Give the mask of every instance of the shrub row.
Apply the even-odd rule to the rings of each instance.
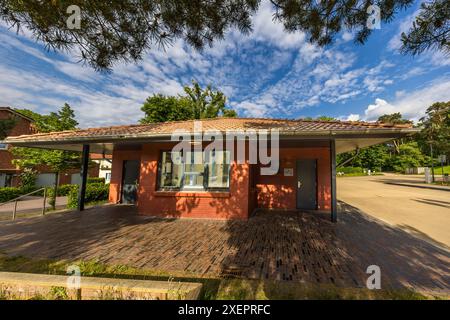
[[[87,184],[86,188],[85,203],[92,203],[104,201],[108,200],[109,192],[109,184],[97,183],[90,183],[92,184]],[[71,189],[68,195],[68,205],[67,203],[68,208],[76,208],[78,199],[78,189],[79,189],[78,185],[75,185],[75,188]]]
[[[4,188],[0,188],[0,203],[2,203],[13,199],[18,197],[23,194],[26,194],[22,188],[10,187],[2,187]]]
[[[100,183],[105,184],[105,178],[101,177],[88,177],[87,180],[88,185],[90,183]]]
[[[360,167],[340,167],[336,169],[336,171],[341,172],[345,174],[354,173],[363,173],[364,171],[364,169]]]
[[[22,187],[2,187],[0,190],[0,203],[5,202],[11,200],[20,196],[31,192],[38,188]],[[74,194],[78,192],[78,185],[74,184],[66,184],[58,186],[57,192],[57,196],[68,196],[73,190]],[[88,178],[88,187],[93,186],[89,188],[98,190],[102,189],[109,189],[109,185],[105,184],[105,178]],[[46,191],[47,197],[53,197],[54,187],[50,186],[46,187]],[[34,196],[43,196],[43,190],[32,195]]]

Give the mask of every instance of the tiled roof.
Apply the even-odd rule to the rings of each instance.
[[[298,120],[274,119],[250,118],[217,118],[211,119],[195,120],[201,123],[203,131],[214,130],[224,132],[228,130],[233,131],[271,129],[279,129],[280,134],[300,134],[305,133],[314,134],[349,131],[362,133],[368,130],[373,131],[385,131],[382,129],[388,129],[387,131],[406,129],[411,128],[410,124],[401,125],[397,125],[378,123],[360,122],[340,121],[320,121]],[[79,139],[83,140],[91,138],[121,138],[148,137],[166,135],[170,135],[176,130],[185,130],[190,132],[194,132],[194,120],[190,120],[186,121],[178,121],[136,125],[116,126],[47,133],[36,134],[26,136],[12,137],[7,140],[11,142],[44,141],[75,141]]]

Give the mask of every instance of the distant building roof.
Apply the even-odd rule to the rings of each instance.
[[[7,106],[0,106],[0,111],[5,111],[10,112],[10,113],[23,118],[31,122],[34,122],[34,119],[31,118],[22,114],[22,113],[16,111],[12,108]]]

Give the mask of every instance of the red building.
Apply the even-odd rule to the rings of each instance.
[[[7,187],[19,185],[20,181],[19,175],[21,170],[13,164],[14,155],[10,151],[10,145],[6,143],[0,143],[0,187]],[[8,132],[8,137],[15,137],[23,135],[28,135],[38,133],[33,123],[33,119],[29,118],[9,107],[0,107],[0,120],[15,119],[15,126]],[[38,172],[37,179],[37,186],[51,185],[54,183],[55,175],[48,167],[42,165],[35,168]],[[80,176],[80,168],[76,169],[72,169],[62,172],[59,177],[59,185],[65,184],[79,183],[81,179]],[[98,176],[99,169],[97,164],[95,164],[89,168],[89,175],[94,177]]]
[[[113,155],[112,172],[109,200],[113,203],[136,203],[141,214],[168,217],[228,219],[247,219],[256,208],[287,210],[309,210],[331,213],[332,219],[336,220],[335,154],[340,153],[406,136],[416,132],[408,125],[391,125],[376,123],[234,118],[218,118],[199,121],[185,121],[101,128],[10,138],[7,142],[15,145],[67,150],[83,150],[86,157],[90,152]],[[272,145],[271,156],[278,155],[279,163],[273,175],[262,175],[261,169],[268,166],[250,161],[252,153],[261,151],[261,140],[257,145],[257,151],[249,147],[253,144],[251,136],[244,138],[246,153],[244,160],[240,162],[231,154],[238,152],[220,151],[221,156],[215,151],[208,150],[209,142],[196,143],[195,137],[190,143],[195,146],[185,157],[204,159],[196,162],[174,161],[181,153],[175,154],[174,148],[173,133],[182,130],[193,136],[197,135],[196,126],[201,123],[201,134],[213,131],[221,133],[244,133],[244,137],[250,131],[262,132],[268,130],[279,135],[277,146]]]
[[[0,187],[13,186],[18,185],[18,175],[21,171],[11,162],[14,158],[12,154],[9,150],[8,144],[0,143]],[[32,119],[21,114],[8,107],[0,107],[0,120],[15,119],[15,124],[13,128],[9,131],[9,136],[14,136],[27,135],[35,133],[36,131],[33,125],[33,121]]]

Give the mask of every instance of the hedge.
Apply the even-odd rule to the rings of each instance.
[[[32,192],[34,190],[31,188],[5,187],[2,187],[0,190],[0,203],[2,203],[13,199],[25,194]],[[89,178],[91,179],[87,185],[87,189],[98,190],[107,190],[107,193],[105,199],[100,199],[99,201],[108,199],[109,185],[104,183],[104,178]],[[69,196],[71,192],[77,195],[78,193],[78,185],[74,184],[66,184],[58,186],[57,193],[58,196]],[[52,197],[54,189],[53,185],[46,188],[46,192],[48,198]],[[34,196],[43,196],[43,190],[32,195]],[[92,201],[97,201],[96,199]]]
[[[2,203],[11,200],[20,196],[24,194],[26,194],[22,188],[10,187],[4,187],[0,188],[0,203]]]
[[[73,189],[77,189],[77,185],[75,184],[64,184],[66,185],[62,185],[58,186],[57,192],[57,196],[68,196],[71,190],[72,191]],[[51,187],[47,188],[47,194],[50,198],[53,195],[54,187]]]
[[[364,169],[360,167],[340,167],[336,169],[337,172],[341,172],[345,174],[354,173],[363,173],[364,171]]]
[[[100,183],[105,184],[105,178],[101,177],[88,177],[87,180],[88,185],[90,183]]]
[[[87,184],[86,188],[85,203],[93,203],[108,200],[109,194],[109,184],[91,183],[92,184]],[[75,188],[71,189],[68,195],[68,201],[67,208],[76,208],[78,199],[78,190],[79,188],[77,184]]]

